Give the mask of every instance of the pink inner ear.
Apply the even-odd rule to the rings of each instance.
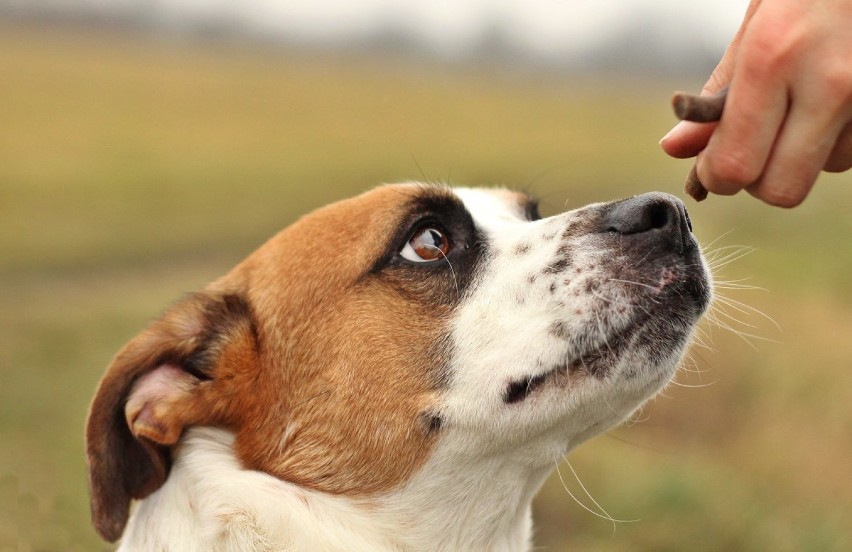
[[[131,431],[136,438],[143,437],[161,445],[171,445],[177,442],[183,429],[183,421],[182,411],[189,407],[192,394],[199,380],[175,365],[164,364],[145,374],[136,381],[125,405],[125,416]]]

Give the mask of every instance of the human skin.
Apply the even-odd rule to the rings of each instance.
[[[681,122],[660,141],[664,151],[675,158],[697,157],[696,166],[700,180],[711,193],[733,195],[744,189],[769,204],[784,207],[796,207],[806,198],[821,171],[842,172],[852,167],[852,12],[852,0],[752,0],[741,26],[701,93],[712,94],[729,85],[729,91],[722,120],[718,123]]]

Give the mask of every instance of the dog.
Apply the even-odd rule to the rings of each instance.
[[[542,219],[534,199],[506,189],[474,189],[407,183],[384,186],[317,210],[282,231],[222,277],[167,311],[119,352],[101,380],[89,412],[86,432],[93,524],[105,541],[121,540],[121,550],[372,550],[527,550],[531,545],[531,500],[557,462],[578,444],[620,423],[670,381],[712,296],[712,282],[683,203],[660,192],[592,205]]]

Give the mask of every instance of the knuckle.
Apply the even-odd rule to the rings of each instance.
[[[708,95],[715,94],[731,82],[733,69],[730,64],[726,65],[719,64],[715,69],[702,89],[702,95]]]
[[[713,156],[708,156],[705,163],[707,178],[706,184],[714,186],[720,190],[735,188],[740,189],[755,182],[760,177],[760,170],[750,161],[749,157],[738,153],[717,152]],[[710,187],[711,191],[717,191]]]
[[[789,41],[781,41],[762,35],[751,43],[750,55],[747,61],[749,72],[758,75],[776,75],[783,71],[787,70],[791,63],[792,59],[796,54],[795,50],[789,46]]]
[[[779,20],[771,22],[764,21],[762,26],[753,34],[749,36],[748,50],[750,54],[746,60],[750,69],[756,73],[768,75],[774,75],[787,72],[794,68],[805,53],[809,51],[809,43],[814,39],[814,35],[807,26],[797,26],[794,21],[786,20]]]
[[[822,84],[829,98],[829,101],[844,106],[852,100],[852,65],[845,63],[834,63],[824,71],[822,78]]]

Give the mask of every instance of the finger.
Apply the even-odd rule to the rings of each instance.
[[[809,193],[833,149],[842,130],[842,124],[831,118],[829,110],[815,109],[813,104],[804,106],[799,103],[794,103],[775,144],[764,172],[759,181],[748,187],[749,193],[772,205],[789,208],[799,205]]]
[[[716,128],[716,124],[701,124],[682,122],[674,127],[660,140],[660,144],[665,152],[669,155],[676,158],[687,158],[694,157],[706,147],[711,136]],[[741,42],[751,20],[761,4],[761,0],[752,0],[749,5],[740,27],[702,89],[701,95],[713,95],[729,85],[735,66],[735,62]]]
[[[706,147],[710,137],[717,126],[711,123],[698,123],[687,121],[681,121],[666,134],[660,141],[660,145],[667,154],[676,158],[687,158],[694,157]],[[711,96],[717,94],[721,89],[726,87],[733,67],[733,42],[701,91],[701,96]]]
[[[787,111],[788,101],[786,86],[777,75],[772,75],[762,70],[754,71],[753,64],[742,71],[738,68],[731,86],[722,120],[711,137],[697,164],[698,175],[708,190],[718,194],[731,195],[757,181],[763,172],[779,130],[783,123]]]
[[[716,127],[716,123],[696,123],[688,121],[682,121],[671,130],[660,142],[663,149],[670,156],[681,159],[694,157],[705,148],[709,139]]]
[[[706,149],[697,154],[695,163],[689,177],[691,180],[694,173],[694,176],[697,181],[701,183],[702,187],[704,187],[707,192],[711,191],[704,183],[699,172],[699,166],[702,166],[706,164]],[[718,195],[734,195],[742,190],[745,187],[718,187],[712,192]]]
[[[852,168],[852,123],[849,123],[840,134],[828,159],[823,169],[828,172],[843,172]]]

